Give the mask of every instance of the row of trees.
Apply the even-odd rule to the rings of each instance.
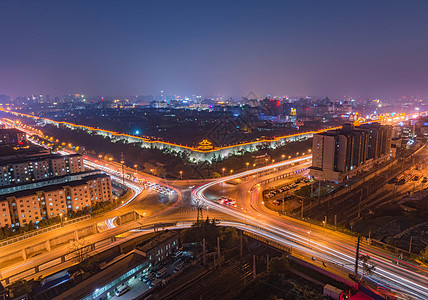
[[[265,155],[276,161],[302,154],[302,148],[304,152],[311,148],[311,139],[301,141],[291,142],[281,145],[274,149],[267,146],[259,146],[255,152],[237,152],[226,158],[216,158],[212,161],[195,162],[190,159],[188,153],[175,151],[168,148],[161,150],[156,148],[150,149],[141,147],[141,143],[128,143],[122,140],[118,141],[114,141],[108,137],[90,133],[87,131],[78,129],[72,130],[65,126],[57,127],[53,125],[45,125],[43,130],[47,135],[55,137],[54,141],[60,137],[55,145],[60,147],[71,144],[85,153],[99,154],[103,157],[114,158],[117,162],[123,152],[124,156],[125,164],[131,167],[137,165],[139,169],[160,177],[180,178],[203,178],[216,177],[223,173],[223,168],[229,172],[242,170],[253,167],[254,161],[254,156]]]
[[[181,235],[181,239],[183,243],[200,243],[205,238],[206,243],[207,251],[210,252],[217,250],[217,238],[220,237],[221,248],[226,249],[231,249],[237,246],[239,239],[238,234],[235,228],[231,227],[222,227],[218,226],[218,222],[215,218],[210,220],[208,217],[204,220],[200,220],[199,222],[195,222],[190,228],[182,230]]]

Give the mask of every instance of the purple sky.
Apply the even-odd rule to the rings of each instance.
[[[363,1],[188,1],[14,1],[2,0],[0,6],[0,93],[15,96],[37,93],[48,93],[52,95],[71,93],[84,93],[90,95],[118,95],[159,94],[162,89],[167,94],[189,95],[194,94],[214,96],[218,94],[244,96],[252,91],[259,95],[326,95],[336,97],[343,95],[374,97],[399,97],[405,95],[417,95],[428,97],[428,1]]]

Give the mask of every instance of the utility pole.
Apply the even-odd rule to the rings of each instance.
[[[256,262],[255,255],[253,255],[253,279],[257,278],[256,277]]]
[[[203,263],[205,267],[206,265],[206,241],[204,237],[203,239]]]
[[[334,221],[335,230],[336,230],[337,224],[337,214],[335,214]]]
[[[301,212],[301,218],[303,221],[303,213],[304,203],[304,199],[302,199]]]
[[[267,254],[267,273],[269,273],[269,254]]]
[[[363,188],[361,188],[361,192],[359,204],[358,209],[358,218],[362,217],[361,216],[361,205],[363,193]]]
[[[201,206],[198,202],[197,204],[197,224],[200,224],[198,223],[203,221],[203,211],[202,204]]]
[[[282,205],[282,213],[284,216],[285,212],[284,208],[285,204],[285,193],[283,198]]]
[[[125,163],[124,159],[124,155],[122,151],[121,153],[120,156],[121,162],[120,160],[122,171],[122,183],[124,186],[124,161]]]
[[[219,266],[221,262],[220,251],[220,237],[217,237],[217,244],[218,252]]]
[[[358,275],[358,269],[359,255],[360,239],[360,235],[358,235],[357,245],[356,254],[355,265],[355,269],[354,273],[356,279]]]
[[[240,234],[240,257],[242,260],[243,248],[243,238],[242,236],[243,234],[241,229]]]

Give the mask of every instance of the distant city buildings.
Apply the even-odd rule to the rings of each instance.
[[[12,128],[14,129],[0,129],[0,147],[5,146],[21,146],[25,144],[27,142],[25,133],[17,129]]]
[[[382,163],[390,158],[391,152],[391,148],[392,126],[384,126],[377,123],[372,123],[355,127],[350,124],[344,125],[342,129],[327,131],[313,135],[312,158],[312,165],[310,168],[310,174],[319,180],[331,181],[337,183],[348,179],[363,171],[368,170],[376,164]]]

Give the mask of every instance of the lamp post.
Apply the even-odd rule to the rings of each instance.
[[[182,179],[182,177],[183,171],[178,172],[180,173],[180,179]]]
[[[249,162],[246,162],[247,170],[249,169]]]
[[[225,168],[222,168],[222,177],[224,177]]]
[[[60,213],[60,223],[62,227],[63,225],[63,215],[64,214]]]
[[[309,239],[309,247],[311,250],[311,231],[308,231]]]
[[[283,161],[285,159],[285,155],[283,153],[282,158]]]
[[[134,165],[135,171],[135,176],[137,173],[138,169],[138,165],[136,164]]]

